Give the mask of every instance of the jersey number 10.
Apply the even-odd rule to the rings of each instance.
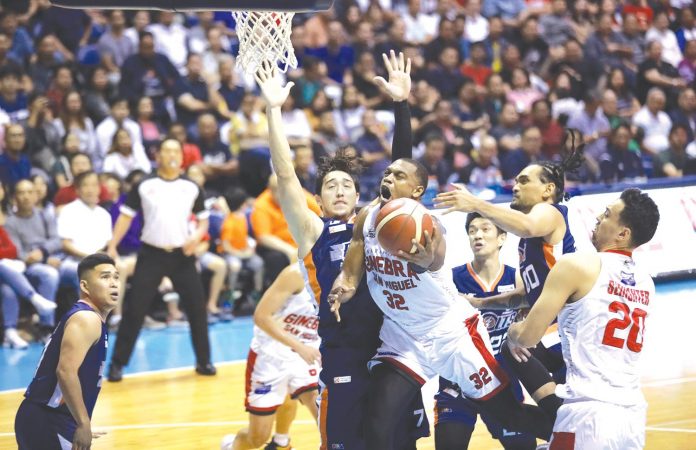
[[[625,343],[627,348],[633,352],[638,353],[642,350],[643,340],[643,335],[647,313],[644,309],[635,308],[632,313],[627,305],[616,300],[609,305],[610,312],[623,314],[621,318],[611,319],[607,324],[603,337],[602,344],[618,348],[623,348]],[[623,330],[629,327],[631,326],[628,336],[626,340],[614,336],[616,330]]]

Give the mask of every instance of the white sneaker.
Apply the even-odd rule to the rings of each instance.
[[[7,348],[16,349],[24,349],[28,348],[28,343],[20,337],[18,332],[16,328],[5,328],[5,334],[3,343],[3,347]]]
[[[221,442],[220,449],[221,450],[232,450],[234,441],[236,436],[236,434],[229,434],[224,436]]]
[[[37,293],[32,296],[30,300],[32,304],[35,308],[40,317],[54,312],[57,306],[55,302],[49,300]]]

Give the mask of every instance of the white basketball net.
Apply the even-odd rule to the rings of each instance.
[[[252,74],[256,72],[262,62],[267,61],[277,64],[280,70],[284,72],[289,68],[296,68],[298,64],[290,38],[291,34],[291,25],[294,14],[293,12],[245,11],[232,11],[236,22],[236,30],[240,44],[237,64],[247,73]]]

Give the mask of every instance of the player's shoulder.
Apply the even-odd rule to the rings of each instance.
[[[566,253],[559,257],[554,266],[554,268],[558,271],[562,270],[569,273],[575,272],[579,274],[585,274],[593,272],[601,265],[601,260],[600,256],[597,252],[585,251],[579,251],[581,252]]]
[[[71,314],[66,321],[66,333],[77,332],[81,334],[85,337],[89,337],[94,338],[100,335],[102,327],[102,319],[95,311],[88,309],[80,309]]]
[[[503,266],[503,276],[510,276],[514,277],[516,275],[517,269],[518,268],[505,264]]]

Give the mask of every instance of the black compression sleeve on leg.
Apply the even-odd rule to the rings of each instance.
[[[405,409],[412,403],[415,396],[420,393],[420,385],[391,366],[387,363],[380,363],[372,369],[367,410],[365,434],[365,441],[367,450],[394,450],[394,443],[395,431]]]
[[[554,421],[540,408],[536,406],[524,404],[516,399],[511,387],[508,385],[497,394],[484,401],[479,400],[475,400],[482,410],[491,415],[502,424],[505,429],[512,431],[527,432],[541,439],[549,440],[553,427]]]
[[[444,422],[442,423],[438,423],[435,427],[435,448],[438,450],[463,450],[467,449],[475,426],[459,422]]]
[[[507,343],[503,342],[501,350],[506,362],[529,393],[532,394],[545,384],[553,381],[548,369],[533,355],[529,358],[527,362],[518,362],[511,353]]]

